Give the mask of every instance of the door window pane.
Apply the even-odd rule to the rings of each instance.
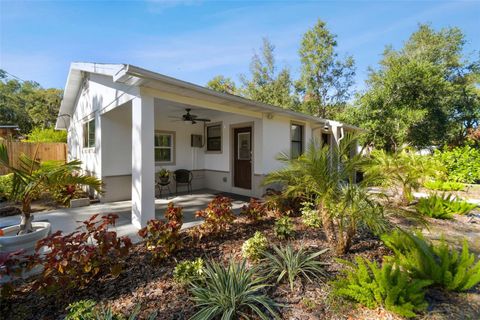
[[[244,132],[246,133],[238,133],[238,150],[237,154],[238,160],[250,160],[251,156],[250,137],[250,133],[248,132]]]

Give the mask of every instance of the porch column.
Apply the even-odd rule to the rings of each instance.
[[[155,202],[154,177],[155,173],[154,154],[154,97],[142,95],[132,100],[132,223],[135,227],[140,228],[144,227],[149,220],[155,218]]]

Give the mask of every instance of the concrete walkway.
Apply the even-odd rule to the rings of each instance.
[[[82,225],[82,221],[86,220],[95,214],[104,215],[110,213],[116,213],[119,217],[114,228],[119,236],[129,236],[133,242],[138,242],[140,239],[137,233],[138,231],[131,223],[131,201],[121,201],[119,202],[96,204],[87,207],[71,208],[64,208],[56,210],[39,212],[34,214],[34,221],[46,221],[52,223],[52,233],[60,229],[64,234],[72,232],[78,227]],[[155,204],[155,215],[158,220],[164,218],[163,214],[169,202],[174,202],[175,206],[179,206],[183,207],[184,221],[183,228],[187,228],[201,223],[201,220],[195,218],[195,211],[206,208],[207,204],[220,192],[213,190],[201,190],[196,191],[191,194],[185,194],[174,197],[172,196],[167,199],[156,199]],[[234,211],[238,213],[241,208],[248,200],[248,198],[230,194],[225,194],[234,199],[233,204]],[[17,224],[20,222],[20,216],[12,216],[0,218],[0,228]]]

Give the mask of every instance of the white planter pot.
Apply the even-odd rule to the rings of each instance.
[[[3,228],[4,236],[0,236],[0,252],[12,252],[23,249],[27,255],[32,253],[33,255],[37,241],[41,240],[49,235],[51,230],[51,224],[48,222],[33,222],[32,224],[34,231],[30,233],[21,235],[16,235],[20,227],[19,225]]]

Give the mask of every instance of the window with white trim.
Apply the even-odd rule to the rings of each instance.
[[[83,124],[83,147],[86,148],[91,148],[95,147],[95,119],[93,119]]]
[[[299,124],[292,123],[291,126],[291,158],[294,159],[298,158],[304,151],[304,126]]]
[[[155,162],[166,163],[174,163],[175,147],[175,136],[173,132],[165,132],[157,131],[155,133],[154,146]]]
[[[222,124],[214,124],[216,125],[211,125],[207,126],[207,136],[206,140],[207,144],[207,151],[212,151],[221,152],[222,148]]]

